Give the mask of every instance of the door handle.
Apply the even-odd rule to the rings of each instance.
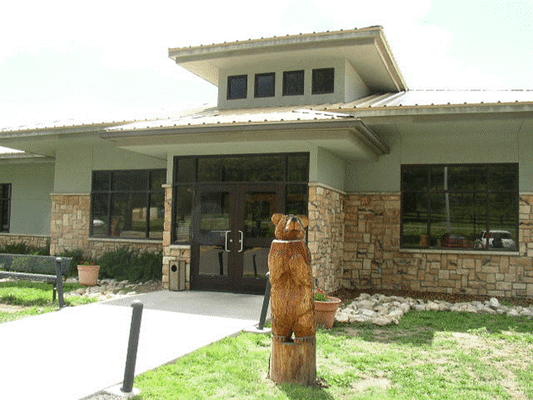
[[[239,230],[238,232],[239,232],[240,237],[239,241],[240,245],[239,253],[243,251],[243,241],[244,235],[243,231]]]
[[[231,250],[229,250],[228,245],[228,233],[232,232],[228,230],[228,231],[223,232],[225,233],[225,251],[227,252],[231,252]]]

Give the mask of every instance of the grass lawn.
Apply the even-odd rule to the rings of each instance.
[[[52,302],[53,286],[46,283],[23,281],[6,281],[0,283],[0,323],[11,321],[25,317],[58,310],[58,301]],[[80,297],[73,297],[71,298],[65,298],[65,305],[72,306],[86,304],[97,300],[91,299]],[[64,293],[83,287],[77,284],[64,284]]]
[[[311,388],[287,385],[277,386],[267,378],[271,340],[270,336],[244,333],[199,350],[180,359],[176,363],[162,367],[136,378],[135,386],[142,390],[137,400],[196,399],[311,399],[322,400],[345,399],[529,399],[533,398],[533,320],[512,317],[443,312],[409,312],[398,326],[378,327],[371,325],[342,325],[330,330],[320,330],[317,334],[317,376],[320,384]]]

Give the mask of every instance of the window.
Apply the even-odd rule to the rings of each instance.
[[[287,71],[283,73],[283,96],[304,95],[304,73],[303,69],[298,71]]]
[[[334,92],[334,68],[326,68],[324,69],[314,69],[312,72],[312,94],[325,94]]]
[[[161,186],[166,182],[166,170],[141,170],[93,171],[92,198],[91,236],[96,237],[114,237],[138,239],[162,239],[163,233],[164,211],[164,191]]]
[[[401,244],[403,248],[427,248],[517,251],[519,206],[518,201],[518,164],[478,164],[462,165],[452,164],[450,165],[414,165],[402,166],[402,223]]]
[[[7,183],[5,184],[0,184],[0,232],[9,232],[10,226],[10,215],[11,197],[11,193],[12,185]]]
[[[275,93],[275,73],[266,73],[262,74],[255,74],[255,98],[270,97],[274,97]]]
[[[296,153],[292,154],[273,154],[226,156],[176,157],[174,163],[174,196],[173,243],[190,243],[192,238],[192,223],[195,206],[195,190],[198,186],[213,185],[228,183],[232,185],[243,183],[250,185],[266,182],[279,184],[283,186],[285,195],[282,202],[285,206],[285,213],[302,214],[307,214],[308,202],[309,158],[308,153]]]
[[[241,99],[245,99],[247,96],[247,75],[239,75],[237,76],[228,76],[227,100]]]

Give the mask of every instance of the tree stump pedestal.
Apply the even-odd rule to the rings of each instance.
[[[287,383],[296,383],[305,386],[313,386],[316,382],[316,336],[302,338],[295,338],[294,341],[279,341],[274,339],[272,342],[272,350],[270,362],[270,369],[269,376],[271,380],[278,384]]]

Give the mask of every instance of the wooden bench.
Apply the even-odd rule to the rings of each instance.
[[[60,309],[64,306],[63,276],[67,275],[71,266],[72,258],[66,257],[45,256],[31,255],[5,254],[0,254],[0,278],[12,278],[45,282],[53,285],[53,301],[55,301],[57,292],[58,301]]]

